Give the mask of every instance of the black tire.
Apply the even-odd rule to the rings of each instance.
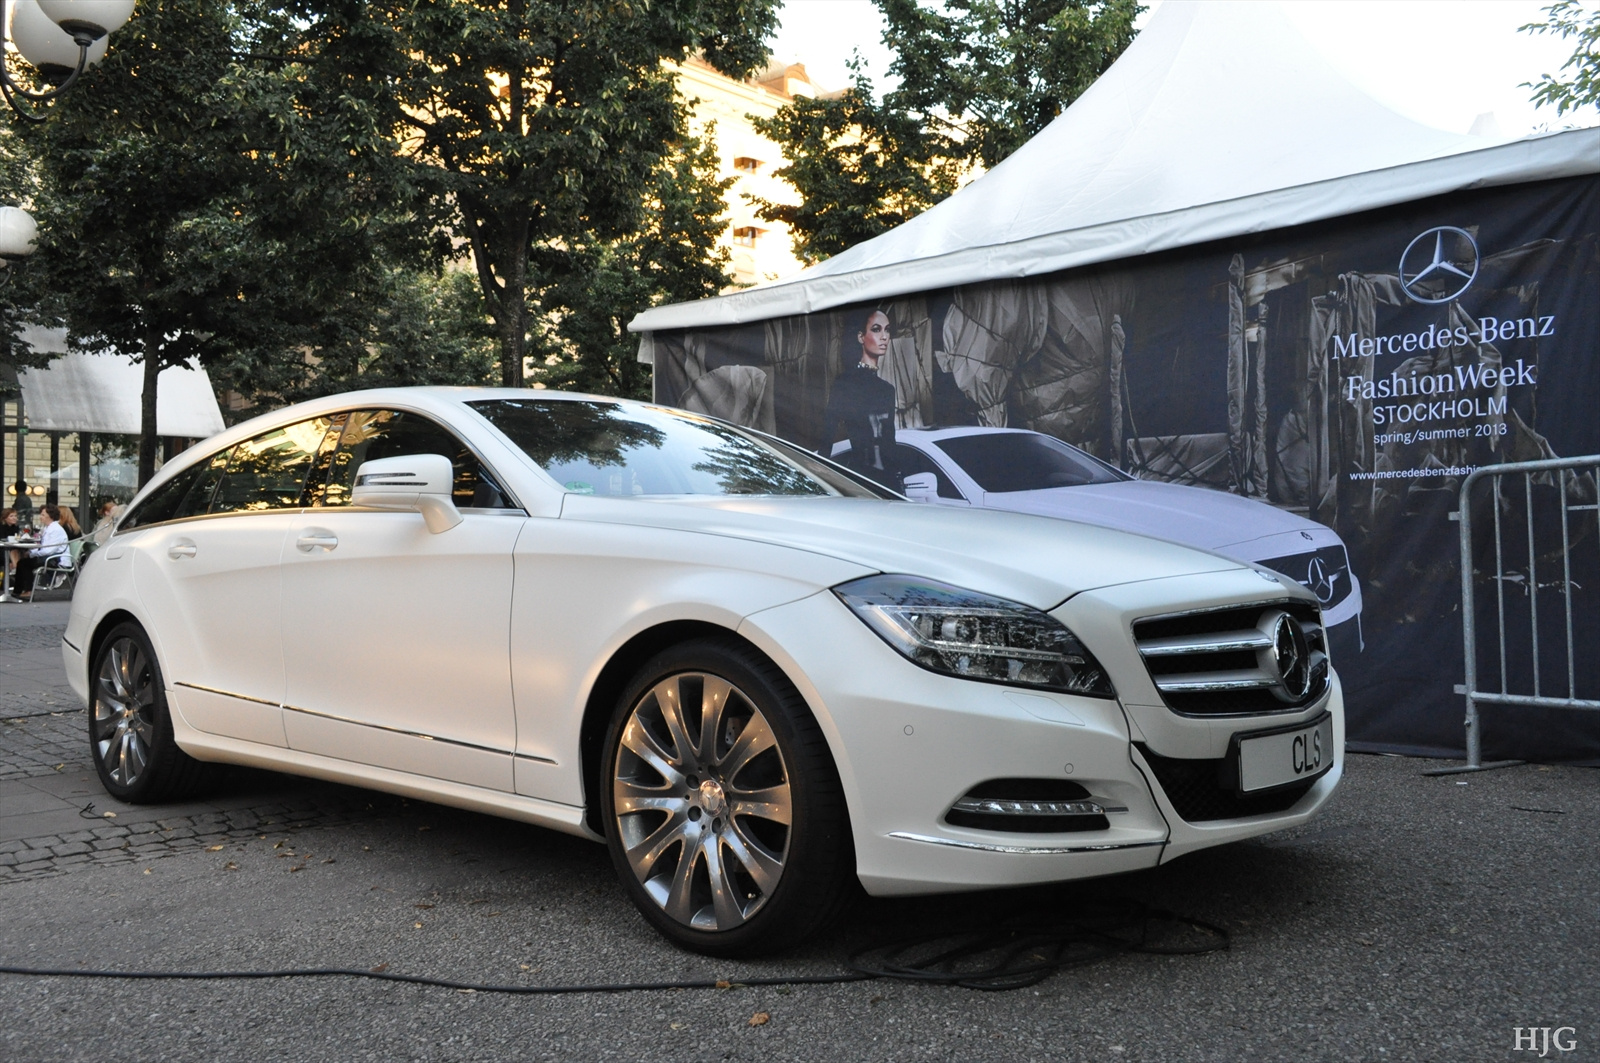
[[[734,640],[702,639],[669,648],[648,661],[619,699],[606,737],[599,783],[608,848],[626,890],[647,921],[681,948],[718,957],[750,957],[782,950],[820,931],[837,916],[854,891],[854,852],[843,791],[823,734],[803,700],[776,665]],[[676,733],[663,706],[677,698],[685,705]]]
[[[159,665],[148,638],[140,625],[129,621],[113,628],[99,644],[90,674],[89,741],[91,754],[104,789],[117,800],[133,804],[157,803],[181,799],[201,788],[209,779],[209,768],[180,750],[175,740]]]

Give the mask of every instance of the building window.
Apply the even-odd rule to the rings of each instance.
[[[761,166],[761,161],[751,157],[742,157],[736,157],[733,161],[733,165],[736,170],[749,173],[757,172]]]
[[[735,227],[732,233],[734,243],[746,247],[754,247],[758,238],[764,230],[754,227]]]

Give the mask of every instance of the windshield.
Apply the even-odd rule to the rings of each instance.
[[[1116,482],[1131,478],[1084,452],[1049,436],[1030,432],[981,432],[936,441],[935,445],[952,459],[987,493],[1003,493]]]
[[[780,448],[733,425],[681,411],[600,401],[531,398],[483,400],[469,403],[569,492],[614,497],[684,496],[800,496],[893,497],[873,490],[799,448]]]

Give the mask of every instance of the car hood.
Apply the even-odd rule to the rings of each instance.
[[[613,499],[571,494],[564,501],[562,518],[654,527],[767,542],[849,561],[878,571],[914,574],[1049,609],[1081,591],[1122,583],[1240,568],[1237,562],[1172,543],[1087,524],[993,510],[956,509],[915,503],[842,498],[767,498]]]
[[[985,494],[983,505],[989,508],[1074,520],[1176,541],[1208,550],[1223,551],[1266,536],[1323,529],[1321,525],[1265,503],[1216,490],[1159,482],[1134,480],[1029,491]]]

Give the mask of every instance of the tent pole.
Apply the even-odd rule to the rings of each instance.
[[[46,501],[51,504],[60,504],[60,492],[59,488],[60,472],[60,433],[52,430],[49,434],[50,444],[50,480],[47,488]]]
[[[92,497],[90,489],[92,433],[80,431],[78,435],[78,463],[79,467],[78,488],[78,505],[77,509],[80,526],[87,528],[97,519],[92,511]]]
[[[25,414],[23,396],[19,388],[16,398],[16,452],[14,490],[17,497],[15,504],[19,509],[25,506],[31,507],[25,496],[26,485],[25,470],[25,438],[26,430],[24,424]]]

